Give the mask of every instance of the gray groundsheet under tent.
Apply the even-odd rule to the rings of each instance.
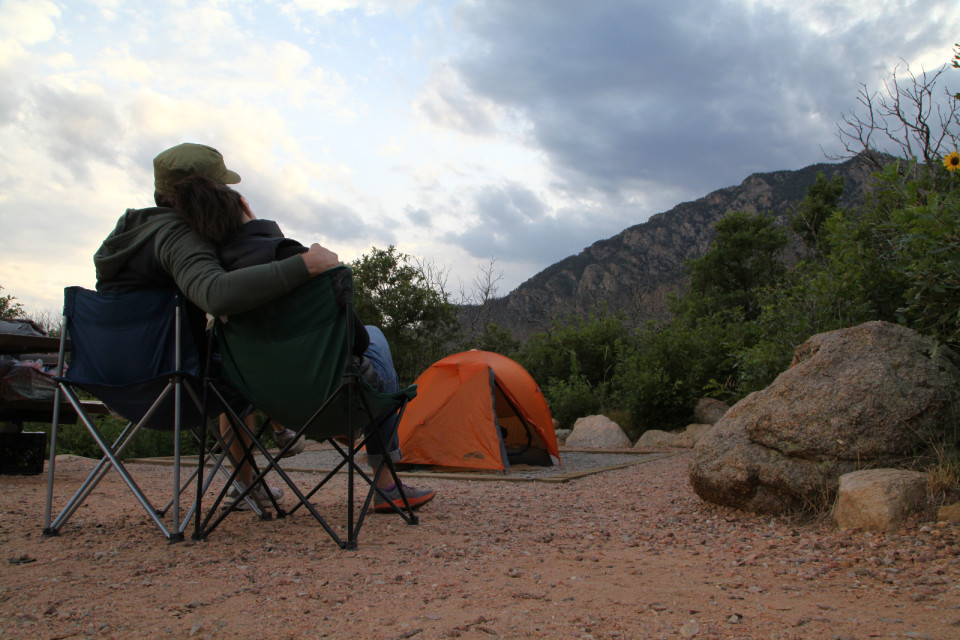
[[[595,474],[649,462],[679,453],[671,450],[625,450],[621,451],[575,450],[561,450],[562,464],[549,467],[515,465],[504,472],[440,470],[417,468],[401,471],[400,475],[406,478],[437,478],[482,481],[505,481],[561,483]],[[340,456],[328,446],[318,445],[310,443],[303,453],[289,458],[283,469],[288,472],[304,472],[323,473],[329,471],[338,460]],[[141,463],[156,464],[172,464],[172,458],[150,458],[137,460]],[[197,465],[196,457],[181,459],[181,465]]]

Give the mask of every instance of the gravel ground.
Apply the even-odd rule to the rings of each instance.
[[[691,491],[687,478],[688,453],[659,459],[562,483],[430,479],[439,496],[421,510],[419,526],[408,526],[392,515],[372,515],[364,525],[358,551],[340,551],[306,513],[261,522],[249,513],[233,514],[204,542],[165,543],[113,472],[56,538],[41,537],[45,476],[0,476],[0,540],[7,558],[0,566],[0,638],[581,638],[790,638],[960,638],[960,562],[957,526],[911,520],[892,533],[838,532],[827,522],[764,518],[704,503]],[[58,504],[77,487],[93,461],[67,457],[58,464]],[[170,469],[153,465],[132,465],[148,492],[156,493]],[[337,478],[330,493],[314,501],[324,513],[340,508],[343,483]],[[315,476],[296,472],[294,478],[305,483]]]

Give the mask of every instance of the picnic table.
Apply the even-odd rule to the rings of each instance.
[[[56,365],[59,358],[60,338],[56,337],[8,333],[0,333],[0,355],[10,355],[20,358],[25,355],[30,359],[42,359],[45,363]],[[8,400],[0,399],[0,422],[17,423],[21,429],[24,422],[52,422],[54,401],[52,397],[47,400]],[[64,398],[61,402],[60,423],[75,423],[78,415]],[[90,413],[103,414],[109,412],[102,403],[95,401],[83,401],[84,408]]]

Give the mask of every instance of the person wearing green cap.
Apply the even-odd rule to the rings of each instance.
[[[340,264],[336,253],[314,243],[307,252],[282,260],[229,272],[222,267],[213,244],[192,230],[171,207],[168,199],[175,184],[188,176],[201,174],[220,184],[240,183],[240,175],[226,168],[222,155],[211,146],[185,142],[161,153],[154,159],[155,207],[127,210],[94,255],[98,290],[129,290],[153,286],[177,286],[192,303],[213,316],[234,314],[254,308],[291,291],[314,276]]]
[[[222,156],[215,148],[195,143],[184,143],[161,152],[154,160],[155,207],[127,210],[94,255],[98,291],[128,291],[149,288],[178,288],[195,307],[187,306],[187,323],[200,346],[206,342],[201,339],[205,324],[204,312],[216,316],[230,315],[252,309],[289,292],[310,279],[340,264],[338,256],[318,244],[312,245],[308,251],[289,258],[229,272],[221,266],[217,248],[208,240],[194,231],[172,207],[171,198],[178,183],[192,176],[201,175],[220,185],[240,183],[240,176],[226,167]],[[275,436],[279,440],[296,435],[282,428]],[[262,506],[268,504],[266,497],[253,493],[253,498]],[[292,454],[304,448],[301,440],[287,451]],[[225,390],[232,404],[246,402]],[[275,489],[270,489],[278,499],[282,493]]]
[[[241,195],[229,186],[200,175],[194,175],[177,182],[170,199],[174,208],[197,233],[207,238],[218,247],[220,258],[225,268],[232,270],[278,260],[307,251],[305,246],[283,234],[276,222],[256,218]],[[399,390],[399,382],[387,339],[378,327],[363,324],[354,312],[353,347],[352,355],[358,370],[372,387],[381,393],[393,393]],[[384,474],[376,481],[382,492],[375,495],[372,509],[377,512],[390,512],[395,506],[404,508],[404,497],[411,508],[416,509],[431,501],[437,493],[431,489],[403,484],[402,489],[393,483],[389,475]],[[379,421],[383,442],[371,438],[366,444],[366,458],[373,472],[386,457],[397,463],[401,457],[396,427],[400,416],[393,411],[391,416]],[[221,424],[224,434],[227,425]],[[237,457],[243,452],[238,448]],[[242,466],[241,473],[247,473]]]

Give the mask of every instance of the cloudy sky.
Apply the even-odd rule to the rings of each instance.
[[[905,59],[914,71],[937,69],[950,60],[960,29],[958,0],[670,0],[202,0],[0,0],[0,236],[0,286],[32,311],[59,311],[64,285],[94,286],[91,255],[125,209],[152,204],[152,157],[182,141],[204,142],[219,149],[244,180],[237,186],[259,216],[276,219],[290,237],[331,246],[346,262],[388,244],[448,272],[448,288],[454,292],[494,260],[501,296],[549,265],[674,205],[740,182],[753,172],[801,168],[838,151],[834,127],[842,114],[855,108],[859,82],[877,89],[890,70]],[[946,77],[960,91],[960,72],[950,70]]]

